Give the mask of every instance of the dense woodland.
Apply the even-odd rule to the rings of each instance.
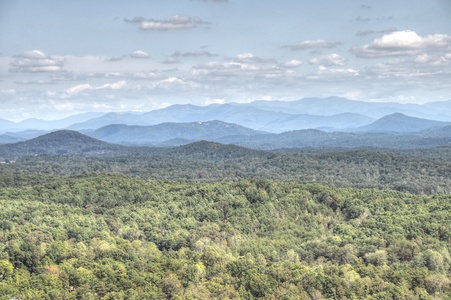
[[[451,148],[397,151],[371,150],[294,149],[274,152],[258,151],[230,145],[201,142],[181,147],[148,151],[139,148],[132,153],[73,155],[45,154],[19,157],[16,161],[0,164],[0,299],[451,299]]]

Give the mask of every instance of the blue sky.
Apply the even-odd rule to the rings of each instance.
[[[263,0],[146,0],[121,1],[113,0],[80,1],[26,0],[0,0],[0,119],[19,120],[32,117],[52,119],[89,111],[147,111],[178,103],[206,104],[263,100],[295,100],[307,97],[341,96],[356,100],[412,103],[451,100],[451,0],[343,1],[324,0],[312,1],[290,0],[275,1]]]

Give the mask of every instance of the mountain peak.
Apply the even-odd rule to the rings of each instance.
[[[95,155],[122,150],[122,146],[110,144],[87,136],[75,131],[67,130],[61,130],[45,134],[40,136],[23,142],[3,145],[0,146],[0,157],[4,157],[14,159],[21,156],[27,155],[48,154],[71,155]]]
[[[409,116],[398,112],[385,116],[366,126],[361,127],[356,130],[358,131],[381,132],[416,132],[428,129],[435,127],[445,126],[449,123],[438,121],[425,119]]]

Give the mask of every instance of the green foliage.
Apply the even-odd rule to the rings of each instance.
[[[447,194],[430,196],[410,194],[391,190],[331,187],[323,185],[261,179],[221,182],[167,182],[124,177],[99,175],[86,177],[56,179],[37,184],[32,181],[26,186],[0,188],[0,240],[0,298],[48,299],[333,299],[426,299],[450,297],[451,241],[451,197]]]

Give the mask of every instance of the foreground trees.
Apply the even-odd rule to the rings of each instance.
[[[450,269],[451,265],[451,195],[426,196],[371,189],[335,188],[322,185],[264,180],[206,183],[187,183],[154,181],[111,176],[92,176],[56,180],[14,188],[0,188],[0,299],[39,299],[332,299],[451,299]]]

